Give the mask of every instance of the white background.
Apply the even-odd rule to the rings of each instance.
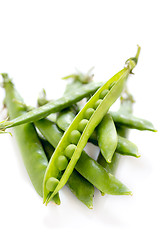
[[[138,43],[142,48],[138,64],[134,71],[135,75],[129,79],[128,86],[136,101],[134,108],[134,114],[152,121],[156,129],[160,130],[160,116],[159,112],[160,94],[160,78],[159,74],[160,64],[160,38],[159,31],[160,17],[158,0],[147,1],[123,1],[82,0],[36,1],[15,1],[0,0],[0,72],[7,72],[14,82],[26,103],[35,106],[38,95],[42,88],[46,89],[48,98],[56,99],[61,95],[64,89],[64,82],[60,79],[66,75],[74,72],[76,67],[85,72],[94,65],[95,81],[106,81],[123,67],[126,59],[135,55],[137,48]],[[73,196],[65,186],[60,193],[62,203],[59,207],[49,203],[47,207],[42,204],[42,200],[36,193],[31,184],[25,169],[15,139],[8,134],[0,135],[0,229],[0,239],[50,239],[70,237],[70,239],[84,239],[96,236],[111,239],[144,239],[149,238],[160,239],[159,227],[160,215],[160,157],[159,153],[160,139],[159,133],[143,132],[132,130],[129,139],[137,144],[141,155],[139,159],[124,157],[121,161],[116,176],[126,184],[133,192],[133,196],[107,196],[102,197],[98,191],[95,192],[94,209],[90,210]],[[1,108],[4,95],[3,89],[0,89],[0,100]]]

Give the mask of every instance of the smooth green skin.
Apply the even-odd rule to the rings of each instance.
[[[56,126],[56,124],[53,124],[50,120],[46,119],[42,119],[34,123],[36,126],[41,132],[44,137],[55,147],[63,136],[63,131]],[[122,137],[125,134],[120,134],[120,129],[126,131],[126,128],[120,127],[118,129],[118,140],[116,150],[116,152],[121,154],[123,155],[127,155],[137,157],[139,157],[138,150],[137,146],[134,143],[127,139]],[[90,136],[89,141],[96,145],[98,145],[97,139],[97,135],[95,131],[94,131],[92,135]],[[71,120],[71,118],[67,116],[68,113],[70,116],[70,111],[68,111],[67,114],[65,113],[63,117],[63,120],[62,124],[65,123],[65,117]],[[77,144],[77,142],[78,142],[76,138],[73,138],[71,141],[71,136],[69,136],[69,141],[72,143]],[[69,125],[64,124],[64,132],[69,127],[72,122],[67,121],[67,124]],[[128,104],[122,104],[124,105],[122,110],[120,110],[124,112],[124,108],[129,108]],[[46,127],[44,128],[43,129],[43,124]],[[78,141],[80,138],[81,137],[78,137]],[[120,109],[118,112],[119,113]],[[72,114],[73,116],[73,111]],[[75,113],[74,116],[75,118]],[[53,129],[53,134],[52,132]],[[54,134],[54,139],[53,137]],[[52,131],[51,129],[52,127]],[[46,135],[47,133],[47,137]]]
[[[125,68],[119,72],[113,77],[96,92],[74,119],[72,123],[66,131],[58,145],[51,159],[47,169],[46,172],[44,180],[44,202],[48,203],[53,196],[65,185],[75,166],[81,154],[83,149],[87,143],[88,139],[96,127],[100,122],[106,113],[109,109],[109,108],[116,100],[120,95],[124,88],[126,80],[130,72],[130,68]],[[113,81],[117,82],[115,84],[91,117],[87,125],[84,130],[80,139],[77,145],[77,147],[68,165],[61,178],[59,183],[53,193],[50,196],[45,186],[46,181],[51,177],[57,177],[57,170],[55,166],[55,162],[58,157],[61,153],[65,151],[65,149],[69,144],[68,137],[70,133],[71,132],[76,129],[79,123],[83,118],[85,111],[89,108],[93,108],[93,107],[95,103],[99,98],[100,93],[105,89],[107,89]]]
[[[32,110],[20,116],[15,118],[10,121],[2,122],[0,124],[0,130],[5,130],[5,129],[23,124],[37,121],[46,117],[52,113],[58,112],[70,106],[93,93],[102,86],[102,83],[94,82],[93,82],[83,85],[71,94],[66,95],[61,98],[57,99],[59,100],[52,101],[38,108]]]
[[[46,183],[46,187],[48,190],[49,191],[53,191],[58,184],[59,181],[57,181],[59,180],[53,177],[52,177],[48,179]]]
[[[131,192],[127,189],[125,185],[124,185],[111,174],[106,172],[106,170],[97,162],[91,158],[83,151],[81,157],[77,163],[75,167],[77,171],[81,174],[96,187],[101,191],[104,193],[110,194],[113,195],[131,195]]]
[[[70,160],[71,159],[76,149],[76,145],[74,144],[69,144],[65,149],[64,153],[66,157],[67,156]]]
[[[130,128],[140,130],[147,130],[151,131],[156,132],[156,131],[152,123],[151,122],[144,119],[138,118],[134,116],[131,114],[125,114],[122,112],[110,112],[111,115],[113,119],[117,126],[121,125],[122,127],[122,125],[128,128]]]
[[[77,198],[82,202],[90,209],[94,208],[93,207],[93,206],[94,186],[81,175],[74,169],[66,185]],[[42,144],[48,159],[48,161],[51,157],[54,151],[54,148],[47,140],[41,139]],[[57,143],[58,145],[59,140],[57,137]],[[55,135],[57,136],[57,134]],[[54,134],[53,135],[54,137]]]
[[[105,159],[104,158],[101,153],[99,155],[97,161],[99,164],[103,166],[106,170],[114,175],[116,171],[120,160],[120,156],[119,154],[115,152],[112,159],[111,163],[107,163]],[[130,100],[124,100],[121,104],[120,108],[118,112],[121,113],[123,112],[125,114],[131,114],[132,112],[132,106],[133,102]],[[119,140],[119,138],[123,139],[123,144],[125,139],[126,140],[127,140],[126,138],[128,135],[128,128],[121,126],[123,127],[118,127],[117,132],[120,137],[118,137]],[[129,144],[127,147],[127,152],[130,148],[131,153],[132,151],[135,152],[139,150],[136,150],[136,146],[134,146],[134,144],[128,140],[126,143],[126,145]],[[121,152],[123,148],[123,152],[124,152],[126,148],[124,146],[121,150]],[[118,147],[119,143],[117,146]],[[102,195],[104,194],[103,192]]]
[[[38,136],[33,124],[24,124],[26,125],[19,126],[14,129],[14,131],[18,145],[22,155],[24,164],[25,166],[31,181],[37,193],[42,197],[43,197],[43,180],[46,169],[48,165],[48,161],[40,141],[39,140]],[[18,93],[15,89],[13,84],[4,80],[4,86],[6,95],[5,97],[5,101],[10,118],[12,119],[16,117],[20,116],[26,113],[25,108],[25,107],[17,103],[23,101],[19,94]],[[56,204],[60,204],[59,194],[54,197],[53,201],[54,200]]]
[[[56,164],[57,168],[61,171],[65,170],[68,164],[68,162],[67,158],[63,155],[61,156],[57,159],[57,163]]]
[[[115,126],[115,125],[112,118],[110,114],[106,114],[99,125],[98,125],[97,129],[97,133],[98,145],[103,156],[108,163],[110,163],[112,159],[114,153],[117,147],[118,140],[117,133]],[[121,142],[123,143],[122,140]]]
[[[77,172],[75,169],[70,176],[67,182],[67,185],[75,196],[81,201],[90,209],[94,208],[93,207],[93,202],[94,190],[94,186]]]
[[[113,174],[111,175],[115,175],[115,173],[117,169],[119,162],[120,158],[120,154],[119,154],[115,152],[112,158],[112,159],[111,163],[106,162],[105,158],[102,156],[101,151],[98,157],[97,162],[107,170],[107,172]],[[104,195],[103,191],[102,194],[103,195]]]
[[[70,133],[69,137],[69,141],[74,144],[77,144],[81,136],[81,134],[78,130],[74,130]]]
[[[123,137],[119,136],[118,137],[118,141],[116,151],[117,152],[123,155],[128,155],[136,157],[140,157],[139,152],[138,154],[138,149],[136,145],[127,139]]]
[[[122,126],[121,128],[118,129],[117,144],[116,149],[115,151],[123,155],[128,155],[136,157],[139,157],[138,150],[137,146],[134,143],[127,139],[122,137],[123,135],[123,133],[121,134],[122,136],[120,136],[120,129],[123,130]],[[63,122],[65,127],[63,127],[64,131],[67,129],[72,122],[73,121],[67,121],[67,126],[65,123],[65,117],[71,120],[71,118],[66,115],[69,114],[70,116],[70,112],[69,110],[67,114],[65,113],[63,117]],[[90,135],[89,141],[96,145],[98,145],[97,136],[97,134],[95,130],[91,136]],[[59,142],[63,134],[63,132],[53,124],[52,127],[53,128],[58,129],[56,130],[54,135],[57,136],[57,134],[59,135],[58,139],[59,139],[58,143]],[[52,137],[50,130],[47,133],[47,138],[51,140],[48,141],[52,142],[53,146],[55,146],[54,142],[56,138],[56,136],[53,140]],[[76,138],[74,137],[71,141],[71,136],[69,136],[69,141],[72,143],[77,144],[78,142]],[[42,127],[41,130],[42,134],[46,137],[45,135],[46,129],[44,132]],[[127,107],[125,105],[123,108],[124,111],[124,107],[126,108]],[[49,125],[49,130],[51,127],[49,123]],[[104,135],[104,140],[106,137],[104,133]],[[106,148],[106,145],[104,145],[104,148]],[[80,135],[78,138],[79,141],[80,137]],[[125,130],[126,132],[126,128],[124,128]],[[42,121],[43,123],[43,120],[39,120]],[[130,106],[126,105],[128,106],[127,108]],[[72,114],[73,116],[73,111]],[[75,113],[74,116],[75,118]],[[85,116],[86,118],[86,113]],[[46,125],[47,127],[47,122]],[[76,129],[75,131],[77,131]]]
[[[108,110],[110,106],[114,103],[121,93],[124,87],[126,79],[133,69],[136,66],[140,50],[138,46],[138,50],[135,58],[129,59],[127,61],[127,67],[123,69],[112,78],[98,90],[79,113],[74,120],[63,136],[51,158],[51,160],[47,169],[46,174],[44,180],[44,202],[48,203],[53,196],[64,186],[72,172],[88,140],[88,139],[96,127],[100,122]],[[76,129],[79,123],[83,118],[86,109],[94,107],[95,103],[98,101],[100,93],[104,90],[109,88],[114,81],[115,83],[113,87],[112,87],[110,91],[107,95],[99,105],[89,121],[83,132],[76,149],[68,165],[61,178],[59,183],[53,193],[50,195],[46,190],[45,184],[48,179],[53,176],[56,177],[56,170],[54,162],[60,153],[65,151],[65,149],[69,143],[68,140],[68,136],[72,130]],[[106,112],[104,110],[106,106]]]
[[[70,109],[66,109],[66,110],[60,112],[58,116],[57,117],[56,123],[60,129],[62,129],[64,132],[70,124],[74,119],[75,115]],[[64,120],[65,118],[65,122]]]
[[[57,127],[57,125],[51,121],[47,119],[41,119],[41,120],[34,122],[35,126],[38,128],[41,133],[49,142],[52,146],[56,147],[58,143],[59,142],[63,135],[63,131]],[[58,138],[58,142],[57,141]]]
[[[108,176],[108,173],[97,163],[91,158],[83,151],[82,150],[82,154],[79,159],[78,162],[82,162],[82,164],[78,165],[76,165],[74,170],[71,175],[72,177],[72,175],[75,170],[75,169],[84,177],[86,177],[86,173],[87,169],[89,170],[87,174],[87,177],[88,181],[98,188],[99,190],[104,189],[109,193],[107,194],[113,194],[113,189],[110,193],[110,187],[107,182],[105,182],[109,177],[110,181],[110,184],[114,185],[115,187],[115,181],[117,185],[114,190],[115,194],[118,195],[127,195],[131,194],[127,187],[120,182],[113,176]],[[39,125],[38,127],[39,131],[45,133],[45,137],[46,139],[50,141],[50,143],[45,141],[43,138],[42,141],[45,150],[47,154],[48,158],[50,158],[52,153],[57,146],[59,142],[62,137],[62,135],[59,131],[58,127],[53,123],[52,124],[49,120],[48,123],[47,128],[45,128],[45,122],[48,120],[44,119],[46,121],[41,120]],[[70,186],[70,188],[73,184],[75,186],[75,190],[73,192],[77,193],[76,192],[76,186],[72,182],[70,183],[69,183],[70,177],[67,182]],[[102,175],[101,180],[103,181],[99,181],[99,175]],[[54,126],[49,129],[49,124]],[[85,168],[83,165],[84,160],[85,162]],[[48,133],[49,134],[49,138],[47,139],[47,138]],[[51,137],[52,135],[53,140],[52,142]],[[79,193],[78,189],[78,185],[77,190]],[[81,191],[80,191],[82,195],[83,195]],[[88,194],[86,193],[84,192],[84,194]],[[80,199],[80,194],[79,197]],[[113,180],[113,184],[112,183]]]

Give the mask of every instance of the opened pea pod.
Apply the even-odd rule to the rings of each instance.
[[[122,70],[115,75],[98,90],[91,98],[87,103],[84,108],[80,111],[74,119],[72,123],[66,131],[52,156],[45,175],[43,184],[44,190],[44,202],[47,204],[56,193],[65,185],[75,166],[78,160],[81,155],[83,149],[94,130],[101,121],[111,106],[117,99],[121,94],[125,87],[126,81],[129,75],[137,63],[140,50],[138,46],[138,50],[135,58],[131,58],[127,60],[126,65]],[[69,163],[62,174],[57,167],[58,163],[62,157]],[[48,181],[52,181],[52,188],[47,189]],[[76,137],[74,134],[74,139],[76,138],[76,143],[72,143],[72,135],[76,132]],[[89,119],[87,119],[89,109],[92,109],[92,113]]]

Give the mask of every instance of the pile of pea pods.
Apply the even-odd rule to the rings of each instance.
[[[152,123],[147,120],[135,117],[132,112],[133,98],[127,89],[127,79],[137,64],[140,51],[139,45],[136,56],[127,60],[123,69],[117,73],[105,83],[94,81],[91,71],[86,74],[78,73],[70,75],[64,78],[67,82],[65,90],[62,97],[56,100],[48,100],[45,91],[39,96],[36,107],[27,106],[17,91],[13,82],[6,73],[1,74],[3,79],[3,87],[5,91],[5,95],[4,104],[7,109],[9,118],[0,123],[0,130],[2,134],[7,128],[14,128],[14,133],[21,152],[23,161],[32,183],[36,191],[43,199],[43,203],[47,204],[51,201],[58,205],[61,203],[60,198],[59,191],[66,185],[77,198],[89,208],[93,209],[93,200],[95,187],[103,194],[119,195],[131,195],[132,193],[124,184],[115,177],[115,173],[121,156],[130,155],[128,156],[139,157],[137,146],[127,138],[129,129],[156,131]],[[99,154],[97,160],[92,159],[85,150],[88,141],[99,148]],[[120,107],[118,111],[110,111],[110,107],[118,100],[120,100]]]

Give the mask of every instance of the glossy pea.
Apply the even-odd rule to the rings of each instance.
[[[69,141],[74,144],[77,144],[81,136],[81,134],[78,130],[74,130],[70,133],[69,137]]]
[[[93,107],[95,108],[93,109],[97,109],[97,107],[101,104],[103,100],[102,99],[98,99],[95,103]]]
[[[110,91],[111,89],[115,84],[115,82],[112,82],[108,88]]]
[[[78,130],[81,132],[83,132],[89,121],[86,119],[82,119],[78,124]]]
[[[76,147],[76,145],[74,144],[69,144],[65,149],[65,151],[64,152],[67,157],[70,158],[72,157],[75,151]]]
[[[83,117],[86,110],[91,107],[92,108],[98,100],[98,98],[100,94],[104,89],[108,89],[108,88],[112,82],[116,82],[110,91],[97,108],[96,110],[90,119],[84,130],[70,161],[60,180],[60,181],[53,193],[48,197],[47,195],[44,195],[44,202],[46,202],[46,205],[50,200],[50,198],[54,196],[66,183],[76,164],[81,155],[82,151],[86,144],[90,136],[93,132],[96,127],[109,109],[109,108],[116,100],[120,95],[124,88],[125,84],[126,81],[129,75],[133,68],[136,64],[133,59],[129,59],[127,62],[128,65],[122,70],[119,72],[105,84],[97,91],[87,103],[84,108],[80,111],[74,119],[72,123],[67,130],[63,136],[54,153],[52,157],[45,175],[44,182],[46,182],[52,171],[52,175],[53,177],[55,173],[54,166],[55,159],[59,156],[60,152],[67,147],[68,143],[68,137],[71,131],[77,128],[81,120],[83,120]],[[138,55],[137,53],[137,58],[138,58],[139,53]]]
[[[58,184],[59,183],[58,179],[57,179],[53,177],[52,177],[48,179],[46,183],[46,187],[48,191],[54,191],[54,190]]]
[[[67,165],[68,165],[68,161],[66,157],[63,155],[62,155],[58,157],[56,164],[57,168],[61,171],[65,169],[66,169]]]
[[[110,90],[106,89],[104,90],[100,93],[99,98],[102,99],[110,92],[108,91]]]
[[[92,108],[88,108],[84,114],[84,118],[88,119],[88,121],[93,114],[95,110]]]

